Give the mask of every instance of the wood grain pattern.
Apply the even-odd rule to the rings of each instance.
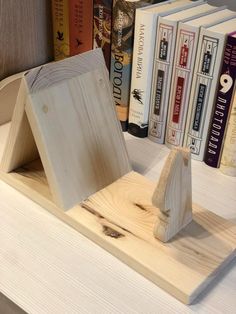
[[[236,255],[236,229],[234,225],[204,209],[193,205],[194,220],[178,234],[170,243],[164,244],[153,237],[153,230],[159,210],[152,203],[152,196],[156,185],[135,172],[130,172],[110,185],[91,196],[80,205],[77,205],[65,212],[52,201],[47,180],[40,162],[36,161],[12,173],[1,172],[0,176],[7,182],[11,184],[43,206],[55,215],[106,249],[146,277],[153,281],[162,288],[183,302],[190,304]],[[34,129],[34,134],[42,157],[44,147],[41,135],[47,135],[42,128],[44,119],[40,117],[51,112],[58,115],[58,111],[50,100],[51,95],[45,95],[45,90],[54,89],[58,92],[65,82],[61,81],[54,85],[37,87],[37,80],[42,72],[38,72],[32,81],[31,88],[38,87],[31,93],[26,106],[32,129],[36,125],[40,130]],[[72,77],[65,80],[69,89],[74,88],[73,83],[78,87],[83,87],[82,98],[84,97],[85,85],[90,87],[90,93],[93,94],[93,90],[98,90],[96,83],[104,82],[105,75],[101,78],[101,69],[90,72],[84,73],[78,77]],[[69,112],[62,110],[65,117]],[[56,98],[56,104],[60,103],[60,99]],[[90,100],[89,96],[86,92],[86,99]],[[93,116],[90,116],[89,123],[91,123]],[[101,144],[106,143],[102,137]],[[185,183],[189,184],[189,176]],[[59,93],[62,99],[64,94]],[[35,101],[34,96],[40,101]],[[74,107],[79,111],[74,102]],[[22,111],[23,106],[18,106]],[[67,131],[63,130],[63,136]],[[50,141],[46,147],[50,147]],[[56,93],[52,93],[55,98]]]
[[[131,170],[120,125],[116,115],[110,89],[110,84],[101,49],[96,50],[54,63],[45,65],[29,72],[25,77],[29,92],[29,96],[26,103],[26,111],[46,174],[55,200],[59,206],[65,209],[70,208],[87,197],[116,180]]]
[[[153,229],[156,219],[157,210],[152,204],[152,195],[156,187],[155,183],[134,172],[131,172],[112,184],[92,196],[80,206],[78,205],[66,212],[56,206],[49,197],[32,187],[32,180],[34,181],[35,174],[31,176],[30,172],[25,169],[14,173],[0,173],[1,178],[21,191],[77,230],[82,233],[113,254],[172,295],[183,302],[189,304],[203,291],[210,282],[216,278],[236,254],[236,226],[224,219],[196,205],[193,205],[193,221],[185,228],[169,243],[164,244],[153,237]],[[40,181],[40,174],[36,180],[47,189],[44,175]],[[30,171],[30,165],[26,168]]]
[[[47,0],[20,0],[22,1],[14,0],[0,0],[0,48],[0,80],[18,72],[20,72],[45,63],[53,59],[53,48],[51,14],[51,2]]]
[[[36,68],[32,69],[26,73],[25,78],[28,87],[29,93],[35,93],[41,90],[55,86],[65,81],[79,76],[87,73],[96,69],[104,69],[104,58],[102,54],[101,49],[97,49],[90,52],[83,53],[78,56],[71,57],[64,60],[59,61],[46,64]],[[107,76],[109,74],[104,74]]]
[[[98,312],[121,313],[146,313],[148,307],[148,313],[186,314],[191,312],[204,313],[234,313],[236,302],[236,259],[230,264],[226,268],[193,305],[187,306],[183,304],[158,287],[113,256],[65,224],[49,213],[43,208],[0,180],[0,190],[1,244],[0,248],[1,270],[0,290],[28,313],[63,312],[70,313],[87,312],[94,313]],[[235,188],[236,178],[224,176],[221,172],[196,161],[193,161],[193,199],[224,217],[236,221],[235,208]],[[154,181],[158,179],[169,149],[162,145],[155,144],[146,139],[139,139],[125,133],[128,150],[134,167]],[[4,140],[1,136],[5,136],[4,127],[0,127],[0,151]]]
[[[191,157],[189,149],[177,148],[171,151],[163,168],[161,176],[152,198],[153,205],[159,209],[158,214],[158,218],[154,230],[155,237],[164,242],[168,241],[174,236],[192,220],[192,200],[191,165]]]
[[[85,313],[112,313],[116,314],[125,313],[133,314],[142,313],[154,314],[158,313],[173,314],[188,314],[192,313],[205,314],[217,314],[224,313],[231,314],[235,312],[236,298],[236,260],[230,264],[216,282],[191,306],[187,306],[177,300],[148,280],[123,263],[118,259],[75,230],[71,228],[41,207],[2,181],[0,181],[1,196],[0,200],[1,234],[1,244],[0,248],[1,270],[0,290],[28,313],[68,313],[72,314]],[[223,212],[227,214],[227,206]]]

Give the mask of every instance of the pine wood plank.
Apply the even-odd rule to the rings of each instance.
[[[47,183],[42,171],[38,171],[38,189],[31,185],[35,176],[28,165],[24,170],[20,169],[17,173],[0,173],[2,179],[12,185],[31,198],[62,220],[107,250],[137,271],[183,302],[189,304],[220,274],[223,269],[236,255],[236,227],[228,221],[194,204],[193,209],[193,221],[168,243],[163,243],[153,237],[153,227],[155,223],[157,210],[152,204],[152,195],[156,187],[155,183],[134,172],[129,173],[106,188],[93,195],[80,206],[78,205],[66,212],[56,206],[50,197],[41,192],[41,188],[47,189]]]
[[[78,232],[72,229],[29,199],[0,180],[1,197],[0,202],[1,228],[1,245],[0,250],[1,270],[0,290],[28,313],[78,313],[82,312],[97,313],[145,313],[186,314],[190,312],[199,313],[234,313],[236,302],[236,259],[232,262],[212,285],[190,306],[186,306],[104,250]],[[222,213],[227,216],[227,205],[222,208]],[[231,185],[228,181],[227,191]]]
[[[111,94],[109,80],[102,53],[99,48],[94,51],[54,63],[45,65],[29,72],[25,77],[29,95],[27,99],[25,108],[39,152],[55,201],[63,208],[68,209],[97,191],[113,182],[126,173],[130,171],[130,166],[124,140],[119,122],[117,118]]]
[[[88,311],[92,313],[98,311],[123,313],[140,312],[145,313],[148,307],[149,313],[188,313],[192,311],[200,313],[213,313],[218,312],[233,313],[235,308],[236,293],[235,289],[236,277],[236,259],[228,265],[213,284],[190,306],[185,306],[122,263],[87,239],[81,234],[76,232],[65,224],[46,212],[42,207],[33,202],[17,191],[8,186],[4,182],[0,182],[1,196],[0,200],[1,230],[1,247],[0,252],[1,270],[0,290],[29,313],[34,312],[56,311],[73,312]],[[225,176],[218,171],[193,160],[193,190],[194,198],[220,215],[235,220],[235,178]],[[153,143],[148,140],[138,139],[127,134],[127,143],[132,163],[150,178],[155,180],[159,177],[163,162],[169,150],[163,146]],[[2,143],[2,127],[0,127],[0,152]]]
[[[155,225],[154,232],[155,237],[164,242],[167,242],[192,220],[192,197],[191,162],[191,157],[189,149],[177,148],[171,151],[163,168],[160,179],[152,198],[152,204],[158,208],[158,218]]]

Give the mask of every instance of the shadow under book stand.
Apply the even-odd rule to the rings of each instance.
[[[122,133],[115,113],[106,70],[101,51],[97,50],[55,63],[50,64],[31,70],[23,76],[1,165],[0,175],[2,179],[22,192],[39,204],[113,254],[178,299],[187,304],[191,303],[236,255],[236,228],[232,223],[192,203],[191,194],[191,170],[189,153],[184,150],[172,150],[164,167],[158,185],[131,170]]]

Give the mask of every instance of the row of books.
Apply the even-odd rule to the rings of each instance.
[[[136,19],[130,101],[129,116],[129,132],[140,137],[146,136],[159,143],[166,143],[170,148],[178,146],[186,146],[190,148],[194,159],[203,160],[209,165],[215,167],[219,166],[228,112],[231,102],[232,94],[236,73],[234,64],[235,54],[235,47],[229,50],[235,40],[234,33],[236,29],[236,22],[235,13],[223,7],[216,8],[201,1],[190,3],[184,0],[180,0],[136,10]],[[230,96],[227,104],[225,106],[227,86],[230,91]],[[228,57],[226,66],[222,68],[222,62]],[[222,121],[220,125],[216,125],[217,118]],[[223,108],[223,112],[219,113],[219,108]]]
[[[76,55],[93,49],[93,0],[51,0],[52,6],[53,31],[54,51],[54,56],[55,60],[60,60],[64,58]]]
[[[132,61],[127,62],[127,46],[122,45],[122,39],[126,38],[124,32],[125,13],[120,10],[113,16],[113,22],[110,76],[113,89],[113,94],[120,120],[124,122],[129,111],[128,130],[131,134],[140,137],[147,137],[158,143],[165,143],[168,147],[186,146],[190,148],[194,159],[200,160],[213,167],[219,167],[221,159],[229,114],[232,103],[236,75],[235,60],[236,43],[234,33],[236,29],[236,13],[224,7],[215,7],[203,1],[196,1],[180,0],[178,1],[168,1],[136,9],[134,29],[133,59],[132,50],[129,45],[129,57]],[[235,166],[235,153],[231,153],[231,166],[234,159]],[[121,49],[116,47],[120,44]],[[227,98],[228,103],[224,104]]]
[[[183,0],[158,1],[152,0],[137,1],[121,0],[96,0],[92,1],[76,0],[53,0],[55,58],[58,59],[94,48],[99,47],[103,49],[105,59],[110,75],[111,85],[115,104],[123,130],[140,137],[148,137],[152,140],[159,143],[166,143],[169,147],[180,146],[186,146],[191,149],[193,158],[203,160],[208,164],[215,167],[219,166],[222,153],[223,142],[227,143],[225,139],[226,129],[232,107],[233,92],[235,88],[235,34],[227,35],[236,30],[235,20],[236,14],[225,7],[214,7],[201,0],[197,1]],[[227,99],[227,105],[220,102],[225,95]],[[230,162],[236,164],[234,151]],[[217,119],[222,121],[221,125],[216,126]],[[220,114],[218,108],[224,108]],[[226,64],[223,69],[224,59]],[[232,127],[233,133],[236,128]]]
[[[134,33],[134,22],[136,9],[164,1],[165,0],[69,0],[52,0],[52,4],[54,44],[54,52],[55,60],[59,60],[98,47],[102,48],[106,64],[110,74],[114,99],[123,131],[127,130],[129,99],[131,76],[132,57]]]

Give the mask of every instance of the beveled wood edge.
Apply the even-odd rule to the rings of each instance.
[[[102,51],[99,47],[97,49],[86,52],[79,55],[73,56],[65,59],[44,64],[44,65],[34,68],[26,72],[24,76],[28,86],[28,90],[30,94],[35,93],[40,90],[52,86],[56,85],[63,81],[83,74],[89,72],[93,71],[97,69],[102,68],[106,69],[105,63]],[[63,75],[60,74],[63,73]]]

